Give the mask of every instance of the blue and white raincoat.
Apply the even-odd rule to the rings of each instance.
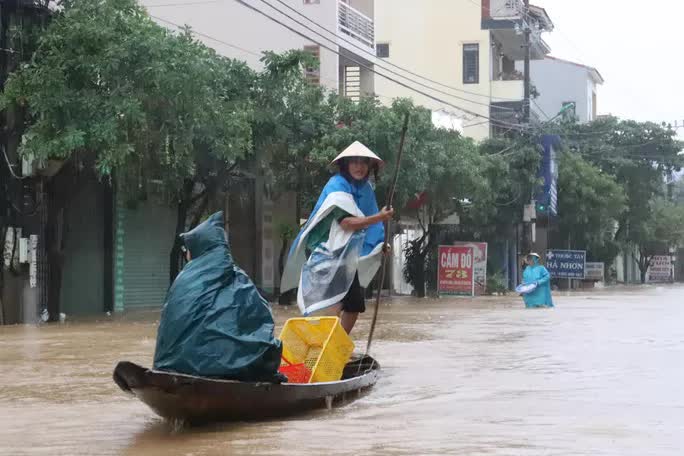
[[[547,269],[539,263],[539,258],[533,257],[534,264],[527,266],[523,272],[523,284],[536,284],[537,286],[533,291],[527,294],[523,295],[523,299],[527,308],[554,307],[551,291],[550,282],[551,277]]]
[[[347,293],[357,273],[361,287],[367,287],[375,275],[380,265],[382,246],[384,239],[384,227],[382,223],[377,223],[359,231],[344,231],[339,223],[343,218],[349,216],[359,217],[375,215],[379,210],[372,185],[368,180],[360,181],[349,180],[340,174],[335,174],[326,184],[310,217],[293,243],[281,281],[281,292],[298,288],[297,304],[305,316],[332,306],[340,302]]]

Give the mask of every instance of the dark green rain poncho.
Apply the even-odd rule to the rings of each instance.
[[[176,279],[169,290],[161,315],[154,360],[154,369],[200,376],[249,381],[278,381],[282,379],[277,372],[280,363],[282,347],[280,341],[274,338],[274,322],[269,306],[245,272],[234,264],[223,227],[222,213],[218,212],[191,231],[182,235],[182,239],[192,258]]]

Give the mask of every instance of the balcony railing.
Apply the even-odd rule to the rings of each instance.
[[[491,0],[490,5],[490,17],[495,20],[518,19],[522,16],[523,6],[523,2],[520,0]]]
[[[374,36],[374,21],[370,18],[341,0],[338,0],[338,26],[339,32],[361,42],[366,46],[373,49],[375,45]]]

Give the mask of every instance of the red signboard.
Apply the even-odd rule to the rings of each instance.
[[[475,283],[474,278],[474,256],[473,247],[465,246],[440,246],[438,252],[438,290],[440,294],[467,296],[473,296]]]

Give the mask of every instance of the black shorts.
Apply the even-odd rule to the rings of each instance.
[[[356,275],[351,285],[349,290],[342,300],[342,310],[346,312],[362,313],[366,311],[365,300],[365,293],[359,282],[358,275]]]

